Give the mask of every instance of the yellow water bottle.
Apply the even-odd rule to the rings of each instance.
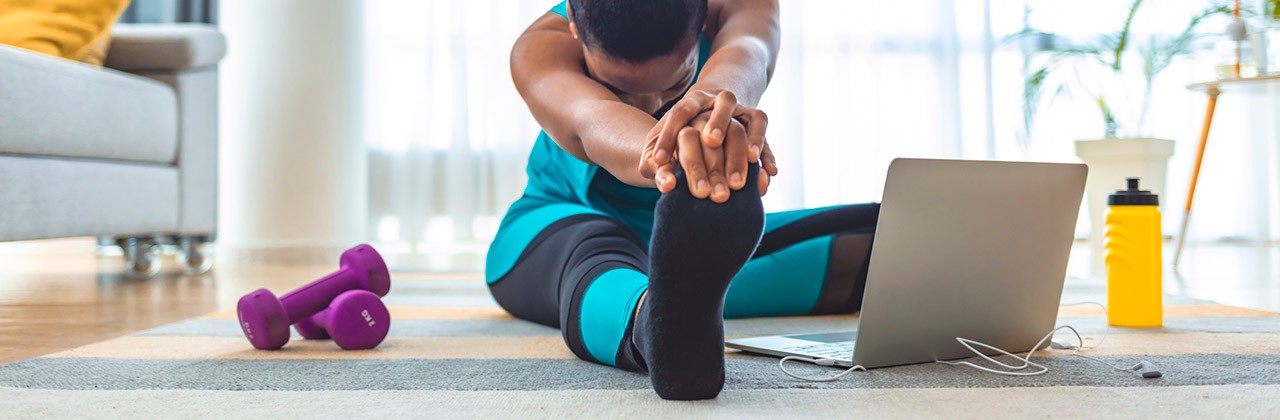
[[[1109,325],[1124,327],[1162,327],[1162,243],[1161,218],[1158,208],[1158,196],[1149,191],[1139,190],[1139,178],[1127,178],[1127,189],[1118,191],[1109,196],[1105,235],[1108,311]]]

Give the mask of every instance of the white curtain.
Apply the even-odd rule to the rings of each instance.
[[[511,83],[508,64],[509,49],[525,27],[549,8],[548,2],[409,0],[366,1],[367,125],[370,166],[370,231],[374,241],[398,266],[444,270],[473,270],[481,266],[484,252],[506,207],[519,196],[525,183],[524,162],[538,128]]]
[[[1025,7],[1031,6],[1030,22],[1038,27],[1080,37],[1114,31],[1122,21],[1127,2],[1107,0],[1065,2],[1045,0],[905,0],[890,2],[834,0],[783,0],[783,49],[773,81],[760,106],[770,115],[770,139],[782,170],[765,202],[768,211],[879,200],[888,162],[899,156],[1076,161],[1071,140],[1100,137],[1104,127],[1092,104],[1081,98],[1064,99],[1041,111],[1039,123],[1029,137],[1020,135],[1024,55],[1018,47],[1000,41],[1023,28]],[[524,161],[538,128],[511,84],[508,65],[509,48],[521,31],[556,2],[552,0],[383,0],[366,2],[367,123],[370,164],[370,237],[401,267],[470,271],[481,267],[484,250],[507,206],[519,196],[525,182]],[[1277,102],[1263,95],[1223,94],[1197,197],[1196,238],[1280,239],[1280,195],[1277,191]],[[1203,95],[1185,90],[1183,85],[1212,75],[1212,57],[1201,56],[1174,64],[1157,82],[1146,132],[1179,141],[1168,179],[1166,231],[1171,233],[1179,220],[1204,104]],[[1138,31],[1175,35],[1204,1],[1148,2],[1138,20]],[[1078,233],[1088,232],[1088,220],[1082,217]]]

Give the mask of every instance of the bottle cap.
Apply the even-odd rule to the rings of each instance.
[[[1153,206],[1158,205],[1158,196],[1150,191],[1139,189],[1139,178],[1135,177],[1130,177],[1126,179],[1127,181],[1127,190],[1119,190],[1109,196],[1108,201],[1108,205],[1149,205]]]

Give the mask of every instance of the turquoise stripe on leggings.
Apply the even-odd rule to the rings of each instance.
[[[798,243],[774,253],[749,261],[730,283],[725,300],[725,318],[804,315],[812,312],[818,301],[826,278],[830,249],[835,235],[828,235]]]
[[[765,214],[766,220],[764,234],[803,218],[816,214],[843,207],[843,205],[832,206],[817,208],[777,212]]]
[[[545,205],[529,212],[504,225],[498,233],[490,248],[486,257],[486,282],[491,285],[508,272],[513,267],[524,250],[536,236],[553,223],[570,216],[585,214],[604,214],[599,211],[582,205],[565,203]]]
[[[648,276],[638,271],[627,268],[618,268],[604,272],[595,279],[584,293],[579,314],[579,328],[585,348],[598,361],[607,365],[616,366],[616,356],[623,337],[641,296],[647,288]]]

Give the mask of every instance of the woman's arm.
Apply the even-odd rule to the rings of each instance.
[[[755,107],[766,89],[775,67],[780,45],[779,4],[777,0],[725,0],[711,2],[709,13],[708,31],[713,38],[711,50],[712,54],[706,63],[698,80],[691,90],[714,92],[729,91],[744,105]]]
[[[656,120],[638,108],[625,104],[611,91],[584,74],[585,67],[579,42],[573,38],[563,17],[549,13],[528,28],[516,42],[511,55],[511,71],[515,86],[543,130],[563,149],[580,160],[600,166],[620,180],[632,186],[655,187],[654,181],[641,175],[636,163],[645,146],[645,137],[656,124]]]

